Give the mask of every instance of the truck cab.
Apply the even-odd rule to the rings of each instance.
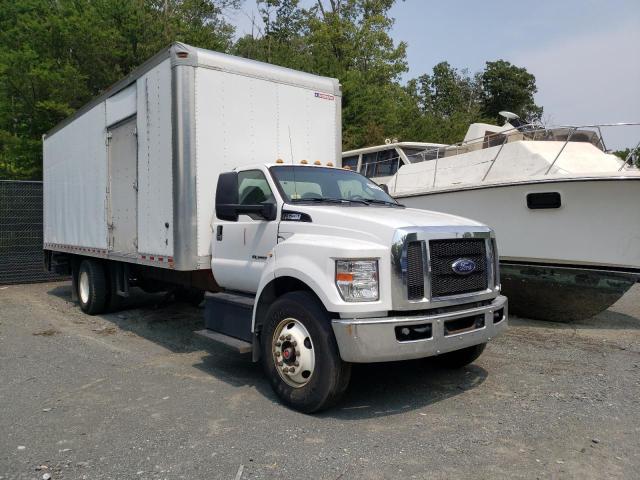
[[[223,310],[216,302],[209,329],[220,334],[243,338],[252,347],[254,360],[261,360],[275,390],[285,403],[308,413],[334,404],[347,387],[351,363],[407,360],[437,355],[450,366],[466,365],[479,356],[487,341],[499,334],[507,325],[507,299],[501,296],[495,238],[491,229],[470,219],[403,207],[369,179],[353,171],[333,167],[277,163],[244,167],[220,175],[216,192],[211,267],[216,283],[226,290],[223,295],[249,299],[245,320],[233,310]],[[245,335],[237,327],[244,322]],[[232,318],[225,318],[225,312],[233,312]]]

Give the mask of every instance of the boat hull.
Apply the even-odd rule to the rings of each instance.
[[[558,178],[445,190],[411,195],[396,195],[398,201],[410,207],[440,211],[474,219],[487,224],[495,230],[501,264],[505,266],[501,276],[504,293],[509,297],[512,311],[519,311],[520,315],[548,320],[572,320],[589,317],[610,306],[630,287],[640,273],[640,177],[622,177]],[[529,208],[527,196],[553,192],[561,204],[556,208]]]

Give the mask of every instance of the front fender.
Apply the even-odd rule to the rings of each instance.
[[[391,295],[389,282],[390,274],[389,248],[373,242],[330,236],[303,234],[295,234],[274,247],[272,260],[268,263],[262,275],[256,295],[256,301],[260,298],[265,287],[278,277],[292,277],[304,283],[314,292],[329,312],[354,315],[391,310]],[[372,302],[345,302],[341,297],[335,284],[335,259],[359,259],[374,258],[378,259],[379,291],[379,300]],[[258,301],[255,302],[253,318],[254,326]]]

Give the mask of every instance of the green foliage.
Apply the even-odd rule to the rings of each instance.
[[[537,90],[534,76],[522,68],[513,65],[509,62],[502,60],[492,62],[486,62],[486,67],[481,76],[483,108],[483,112],[488,118],[498,119],[498,112],[502,110],[508,110],[529,121],[540,120],[543,109],[535,105],[534,96]]]
[[[299,0],[257,0],[261,27],[256,26],[251,34],[233,41],[234,29],[224,19],[225,10],[238,8],[241,0],[15,0],[3,1],[0,10],[0,178],[41,179],[41,136],[61,120],[173,41],[178,41],[339,79],[342,85],[343,148],[348,149],[383,143],[385,138],[452,143],[462,139],[469,124],[475,121],[495,122],[499,110],[511,110],[526,118],[538,118],[543,110],[534,103],[535,78],[524,69],[501,60],[486,63],[485,71],[473,74],[456,69],[446,62],[436,65],[432,72],[403,83],[401,77],[407,71],[406,44],[394,42],[389,33],[395,21],[388,14],[395,0],[318,0],[308,7],[301,7]]]
[[[176,40],[183,41],[218,50],[228,50],[232,42],[233,29],[220,16],[222,9],[237,5],[238,0],[17,0],[3,2],[0,11],[0,178],[41,179],[41,136],[57,123],[161,49]]]
[[[639,168],[640,168],[640,148],[636,147],[635,149],[627,148],[623,150],[614,151],[613,154],[619,157],[619,158],[628,162],[628,164],[632,164]]]
[[[380,142],[387,134],[400,133],[403,123],[399,106],[405,94],[400,84],[400,75],[407,70],[406,59],[406,45],[402,42],[395,45],[389,34],[393,21],[387,14],[394,0],[332,0],[328,2],[317,1],[311,8],[301,8],[297,0],[257,0],[265,27],[263,32],[242,38],[235,44],[234,53],[250,58],[322,75],[338,78],[342,84],[343,144],[344,149]]]

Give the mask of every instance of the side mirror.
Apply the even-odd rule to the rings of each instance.
[[[263,209],[262,216],[265,220],[270,221],[276,220],[277,216],[277,205],[272,203],[268,203],[270,204],[263,204],[262,207]]]
[[[238,214],[235,210],[235,206],[239,203],[238,192],[238,172],[226,172],[219,175],[216,191],[215,204],[216,215],[220,220],[234,221],[238,221]]]
[[[220,174],[216,190],[215,207],[216,215],[220,220],[237,221],[239,214],[246,214],[255,219],[260,218],[270,221],[277,219],[277,208],[275,204],[269,203],[264,203],[252,205],[240,205],[238,195],[238,172],[228,172]]]
[[[277,219],[277,209],[275,204],[265,203],[266,204],[246,205],[228,205],[235,211],[236,217],[233,221],[237,220],[237,214],[246,214],[255,219],[261,218],[265,220],[270,221]]]

